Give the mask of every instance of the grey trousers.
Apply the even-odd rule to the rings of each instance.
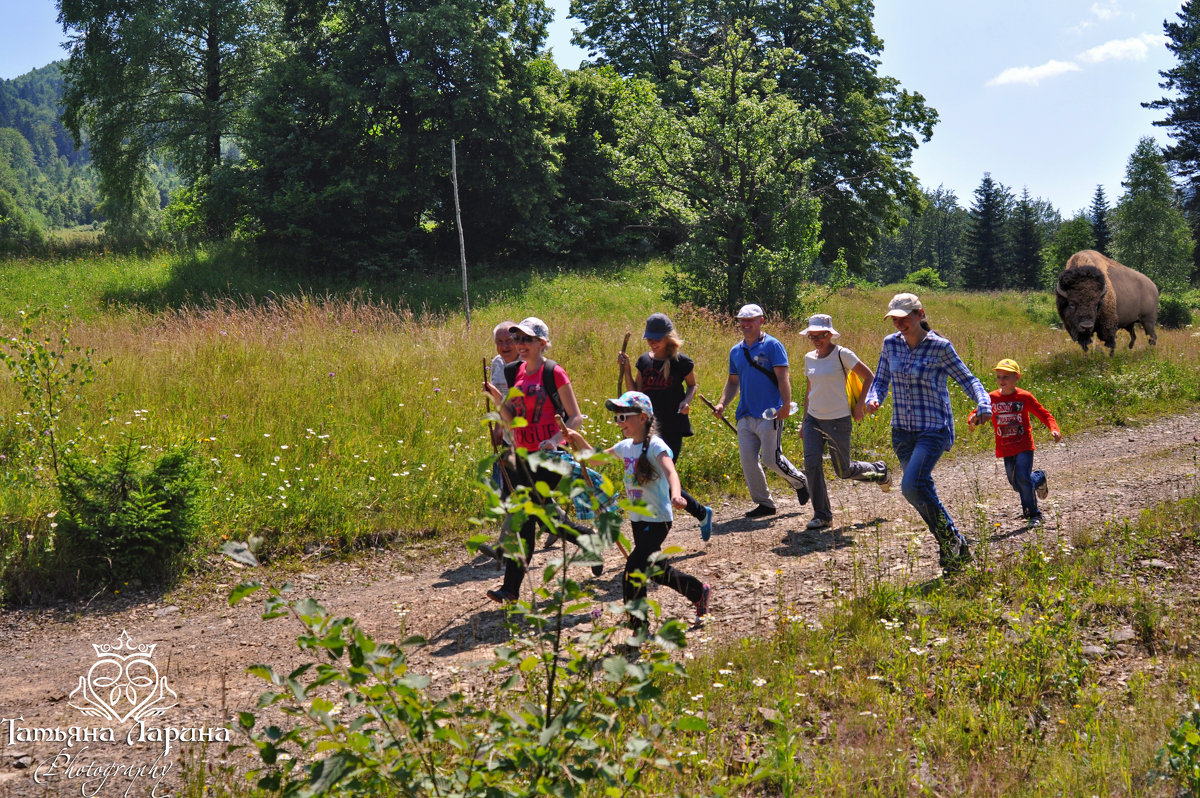
[[[802,437],[804,449],[804,471],[807,478],[815,518],[832,521],[832,512],[825,480],[822,459],[827,444],[829,448],[833,469],[838,478],[865,481],[875,480],[881,472],[874,463],[850,460],[852,421],[850,416],[832,420],[818,419],[806,414],[803,424]]]
[[[767,483],[763,465],[782,477],[794,490],[806,486],[806,478],[783,454],[781,446],[781,434],[783,422],[776,419],[758,419],[742,416],[737,423],[737,432],[740,460],[744,478],[752,500],[758,504],[772,508],[776,508]]]

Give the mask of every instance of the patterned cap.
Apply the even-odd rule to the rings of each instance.
[[[519,332],[525,335],[547,341],[549,341],[549,334],[548,325],[540,319],[536,317],[528,317],[518,324],[510,328],[510,332]]]
[[[605,401],[605,407],[609,410],[615,412],[629,412],[634,411],[644,413],[653,418],[654,413],[650,398],[645,394],[637,391],[627,391],[617,399],[609,399]]]

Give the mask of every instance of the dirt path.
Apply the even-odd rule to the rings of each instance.
[[[248,664],[299,662],[294,643],[298,628],[286,620],[260,620],[261,602],[254,599],[230,609],[225,601],[230,588],[249,575],[226,561],[213,564],[220,573],[206,594],[168,605],[160,595],[109,596],[86,605],[0,612],[0,795],[80,795],[99,785],[85,774],[65,775],[66,760],[60,758],[56,776],[45,763],[65,748],[52,740],[30,741],[30,730],[104,724],[83,716],[71,695],[99,658],[92,644],[114,643],[125,630],[135,645],[155,644],[152,663],[165,676],[178,701],[146,726],[221,727],[239,709],[252,707],[262,685],[244,672]],[[745,521],[745,499],[719,504],[712,538],[706,547],[690,517],[678,523],[669,541],[684,552],[674,558],[680,566],[713,586],[712,615],[690,642],[698,648],[766,629],[778,608],[795,617],[814,617],[839,595],[880,576],[897,581],[924,581],[936,575],[936,551],[917,515],[896,491],[883,493],[875,485],[831,481],[835,532],[808,533],[802,529],[810,516],[772,477],[781,512],[763,522]],[[966,455],[942,462],[934,473],[943,501],[968,537],[989,539],[975,550],[987,549],[992,557],[1018,548],[1040,534],[1043,540],[1135,515],[1144,507],[1194,494],[1200,484],[1200,412],[1153,422],[1143,427],[1104,430],[1038,449],[1037,466],[1048,471],[1051,497],[1042,504],[1048,523],[1043,532],[1028,531],[1021,520],[1017,496],[1008,487],[1001,462],[990,456]],[[402,552],[382,552],[353,564],[319,564],[293,581],[336,614],[354,616],[377,639],[423,634],[430,642],[410,657],[416,671],[431,673],[436,684],[471,684],[474,669],[486,667],[493,647],[506,638],[502,612],[483,595],[500,581],[500,572],[491,560],[416,562]],[[118,764],[145,768],[135,779],[121,772],[110,775],[96,795],[167,794],[179,773],[178,743],[158,766],[171,769],[157,780],[149,769],[162,752],[162,743],[126,744],[130,723],[112,724],[116,742],[96,741],[80,756],[83,743],[67,749],[77,767]],[[620,598],[620,555],[610,554],[604,574],[593,582],[606,601]],[[656,587],[652,593],[666,613],[690,620],[691,608],[677,593]],[[396,606],[408,610],[402,625]]]

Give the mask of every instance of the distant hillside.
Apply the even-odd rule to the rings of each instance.
[[[10,80],[0,80],[0,127],[14,128],[28,141],[38,166],[44,169],[58,158],[65,158],[69,165],[85,165],[91,161],[85,148],[76,150],[70,133],[65,129],[60,120],[63,83],[61,68],[65,61],[58,61]]]
[[[60,61],[10,80],[0,80],[0,242],[0,249],[4,248],[4,238],[18,236],[14,231],[20,227],[22,241],[28,239],[34,229],[41,231],[90,224],[96,221],[97,183],[86,147],[76,150],[72,137],[60,121],[63,80]]]

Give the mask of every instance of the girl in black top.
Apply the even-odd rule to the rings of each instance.
[[[647,341],[650,351],[641,355],[636,361],[637,377],[633,378],[629,356],[625,352],[618,353],[618,362],[624,370],[627,383],[650,397],[659,427],[658,434],[672,451],[674,461],[678,462],[682,452],[683,438],[693,435],[689,417],[690,405],[698,390],[694,372],[694,361],[679,351],[682,344],[669,317],[661,313],[655,313],[648,318],[643,338]],[[712,509],[701,504],[684,489],[681,493],[687,504],[686,510],[700,522],[702,539],[707,542],[711,535]]]

